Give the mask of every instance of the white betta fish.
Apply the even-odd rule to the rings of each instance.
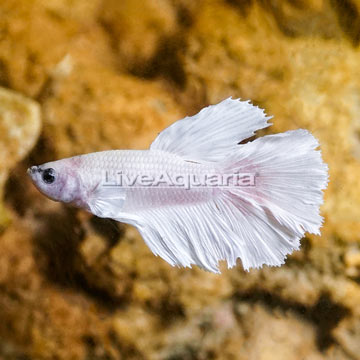
[[[318,234],[323,220],[318,211],[323,201],[322,190],[326,188],[328,180],[327,166],[322,160],[318,142],[307,130],[301,129],[278,134],[265,136],[244,144],[239,143],[253,136],[255,131],[269,126],[268,118],[263,111],[247,102],[229,98],[216,105],[204,108],[197,115],[179,120],[160,133],[148,150],[111,150],[82,155],[31,167],[28,171],[35,186],[44,194],[54,200],[72,204],[101,217],[113,219],[136,226],[152,252],[160,256],[172,265],[188,267],[195,264],[206,270],[217,273],[219,260],[226,260],[229,268],[236,264],[237,258],[241,259],[244,269],[258,268],[263,265],[278,266],[284,263],[286,256],[299,248],[301,239],[305,232]]]

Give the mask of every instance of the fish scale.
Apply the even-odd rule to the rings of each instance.
[[[180,174],[184,176],[192,175],[197,176],[202,176],[216,173],[214,166],[190,162],[183,159],[175,155],[159,151],[152,152],[139,150],[112,150],[78,156],[80,172],[83,172],[83,179],[90,179],[93,187],[97,186],[103,179],[104,171],[115,173],[121,172],[125,176],[131,177],[143,175],[158,177],[160,173],[164,174],[168,174],[171,179]],[[207,201],[216,194],[213,188],[195,188],[187,189],[177,186],[168,187],[163,184],[157,186],[143,188],[129,187],[126,188],[126,199],[123,211],[138,210],[146,208],[160,207],[164,207],[172,205],[181,205]]]

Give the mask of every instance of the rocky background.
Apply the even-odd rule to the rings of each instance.
[[[0,359],[75,359],[98,360],[127,359],[201,360],[216,359],[350,359],[360,359],[360,0],[12,0],[1,0],[0,5],[0,299]],[[134,228],[99,218],[48,200],[33,187],[25,173],[28,166],[68,156],[107,149],[130,148],[147,148],[158,132],[174,121],[229,96],[250,99],[274,116],[274,125],[261,134],[300,128],[310,129],[320,141],[324,159],[330,166],[330,181],[322,211],[326,221],[321,236],[310,236],[302,240],[302,250],[293,254],[283,267],[244,272],[241,265],[218,276],[197,269],[175,269],[152,254]]]

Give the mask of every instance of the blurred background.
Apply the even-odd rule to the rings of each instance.
[[[126,359],[202,360],[215,359],[350,359],[360,358],[360,0],[0,0],[0,359],[76,359],[99,360]],[[48,200],[33,187],[26,175],[27,166],[83,153],[120,148],[146,149],[159,131],[181,117],[194,114],[205,106],[230,96],[250,99],[274,117],[273,126],[259,135],[301,128],[307,128],[319,139],[324,159],[330,166],[330,181],[321,211],[326,220],[321,235],[303,238],[301,250],[293,254],[281,268],[266,268],[245,273],[240,264],[219,276],[199,270],[174,268],[152,254],[134,228],[99,218]]]

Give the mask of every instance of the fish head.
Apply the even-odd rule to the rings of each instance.
[[[37,166],[33,166],[28,169],[27,172],[37,189],[46,196],[53,200],[67,203],[76,202],[81,192],[81,180],[79,172],[73,164],[72,158],[45,163]]]

